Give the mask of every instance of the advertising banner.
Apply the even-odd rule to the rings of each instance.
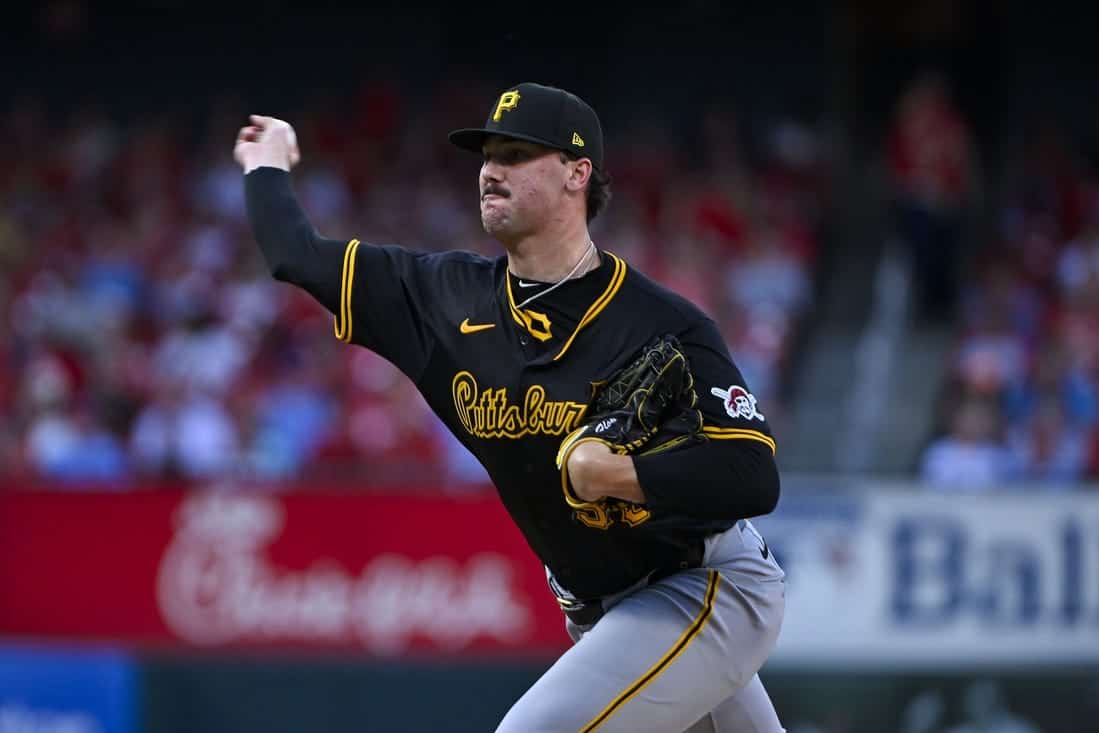
[[[122,494],[0,493],[0,635],[70,639],[115,639],[140,645],[205,649],[277,648],[330,649],[382,655],[556,655],[568,647],[560,612],[546,587],[544,572],[493,494],[459,497],[422,494],[400,495],[157,491]],[[754,520],[787,573],[787,614],[771,666],[801,668],[866,665],[938,669],[979,666],[1099,665],[1099,497],[1089,493],[1007,493],[956,496],[884,487],[880,491],[787,493],[774,515]]]
[[[917,489],[904,491],[871,490],[855,494],[787,495],[776,514],[755,521],[787,573],[786,617],[773,663],[798,666],[866,663],[943,668],[980,665],[1099,664],[1099,496],[1086,493],[1006,493],[952,496]]]
[[[28,733],[32,731],[63,731],[67,733],[136,733],[137,699],[133,664],[127,654],[111,649],[58,648],[51,646],[23,644],[0,644],[0,733]]]
[[[380,654],[495,652],[554,653],[568,646],[562,616],[546,585],[544,571],[492,494],[466,499],[431,496],[205,493],[158,492],[122,494],[0,493],[0,532],[5,548],[0,557],[0,634],[74,638],[108,638],[149,645],[182,645],[213,649],[236,647],[295,647],[357,650]]]

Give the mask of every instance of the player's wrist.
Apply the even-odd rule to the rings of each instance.
[[[642,504],[646,503],[646,497],[640,485],[632,455],[619,455],[611,453],[604,467],[603,474],[605,480],[604,497],[618,499],[637,504]]]
[[[596,440],[581,441],[571,450],[568,456],[567,467],[571,488],[578,499],[588,502],[596,501],[603,497],[598,491],[598,478],[603,459],[612,456],[609,446],[604,442]]]
[[[243,161],[242,167],[245,175],[260,167],[270,167],[290,172],[291,168],[290,161],[288,156],[282,156],[267,154],[265,155],[258,155],[247,158]]]
[[[615,454],[606,444],[595,441],[588,441],[576,446],[569,457],[568,467],[570,482],[574,493],[581,501],[592,502],[608,497],[639,503],[645,500],[637,480],[636,472],[631,456]]]

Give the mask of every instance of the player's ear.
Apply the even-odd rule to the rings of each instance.
[[[571,160],[567,162],[568,175],[566,181],[566,186],[569,190],[576,191],[584,190],[592,174],[592,164],[590,159],[586,158],[581,158],[574,161]]]

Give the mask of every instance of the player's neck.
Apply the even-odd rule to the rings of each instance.
[[[591,253],[592,244],[586,225],[565,236],[531,236],[507,245],[509,271],[520,278],[545,282],[555,282],[573,273],[573,277],[579,277],[599,265],[599,257]]]

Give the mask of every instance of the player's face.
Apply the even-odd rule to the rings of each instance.
[[[483,145],[484,159],[479,178],[480,204],[482,224],[486,232],[505,242],[516,240],[538,229],[556,214],[557,206],[564,194],[568,171],[558,152],[537,144],[493,136]]]

